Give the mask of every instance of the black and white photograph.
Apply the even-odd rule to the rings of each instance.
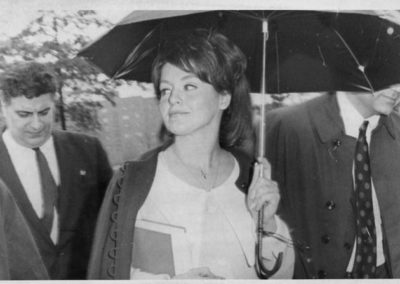
[[[48,281],[129,280],[147,283],[184,283],[189,280],[216,283],[237,280],[241,283],[269,280],[278,283],[289,280],[324,279],[356,280],[400,278],[400,4],[393,0],[280,1],[198,0],[114,0],[67,1],[61,0],[0,0],[0,280]]]

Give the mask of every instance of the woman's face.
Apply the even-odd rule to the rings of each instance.
[[[171,64],[167,63],[161,68],[160,89],[161,94],[159,106],[164,123],[167,129],[176,136],[180,136],[189,135],[201,130],[218,131],[223,110],[229,106],[230,100],[230,95],[218,93],[211,84],[206,83],[200,80],[196,75],[187,72]]]

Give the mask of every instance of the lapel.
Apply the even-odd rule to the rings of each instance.
[[[63,136],[61,132],[55,131],[53,133],[54,144],[57,161],[59,169],[60,179],[60,184],[58,188],[58,196],[57,205],[59,216],[59,227],[60,231],[58,245],[61,247],[69,240],[72,235],[67,233],[68,231],[64,232],[65,225],[68,218],[72,218],[73,214],[73,208],[69,208],[71,203],[69,199],[73,198],[73,193],[74,181],[77,177],[73,175],[74,163],[74,159],[73,154],[70,150],[69,144],[64,135]]]
[[[52,247],[54,247],[54,244],[51,239],[46,229],[41,222],[35,210],[34,210],[22,184],[13,165],[10,157],[1,135],[0,136],[0,171],[1,177],[6,184],[16,200],[17,203],[25,218],[29,224],[31,229],[34,233],[35,236],[39,235],[42,240]]]
[[[309,115],[321,141],[321,142],[325,143],[339,138],[344,135],[344,125],[340,115],[339,107],[337,102],[336,95],[328,94],[329,95],[324,95],[314,101],[310,101],[309,107],[308,109]]]

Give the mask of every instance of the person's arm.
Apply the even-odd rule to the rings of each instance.
[[[282,264],[272,278],[292,278],[294,266],[294,252],[293,248],[289,246],[290,242],[290,237],[289,231],[286,225],[276,214],[280,199],[279,189],[277,183],[270,179],[271,168],[268,162],[264,157],[259,162],[255,164],[253,175],[247,198],[248,207],[257,225],[258,221],[258,212],[263,209],[263,230],[266,232],[272,233],[270,237],[263,236],[263,244],[262,257],[264,265],[270,270],[275,266],[277,257],[281,251],[283,253]],[[272,237],[274,236],[280,236],[284,237],[280,239]],[[284,239],[289,241],[281,241]]]

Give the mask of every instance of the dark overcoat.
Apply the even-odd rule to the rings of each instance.
[[[269,112],[266,118],[267,127],[266,134],[266,155],[272,165],[272,178],[278,182],[281,192],[280,215],[289,225],[293,239],[297,242],[295,273],[295,278],[344,278],[352,251],[355,238],[355,225],[352,168],[356,139],[346,135],[335,95],[324,95],[302,104]],[[371,171],[383,221],[384,245],[386,257],[394,277],[400,278],[400,116],[394,113],[389,116],[382,116],[377,127],[372,133],[370,149]]]
[[[60,184],[58,193],[59,237],[57,245],[55,245],[38,217],[29,200],[13,165],[3,140],[0,135],[0,176],[9,188],[29,225],[37,243],[41,254],[52,279],[85,279],[86,275],[93,235],[98,212],[109,181],[112,175],[112,171],[106,153],[97,138],[86,135],[61,131],[55,131],[53,135],[60,176]]]

